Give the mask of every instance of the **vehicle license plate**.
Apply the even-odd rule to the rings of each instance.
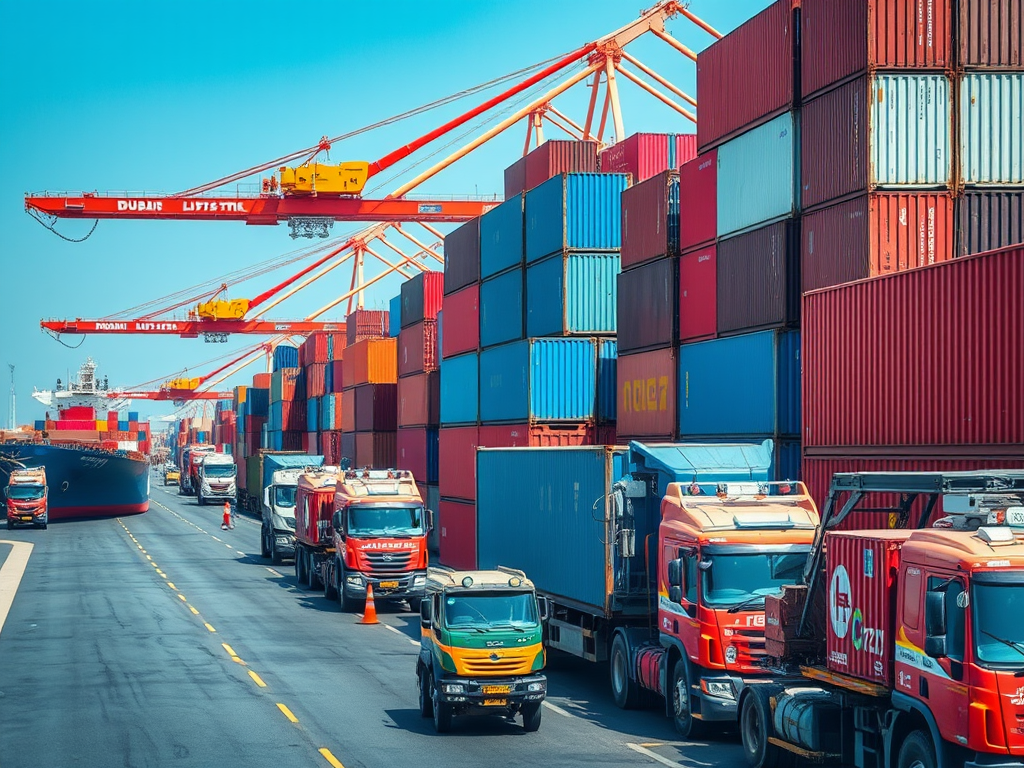
[[[511,685],[484,685],[482,688],[482,693],[486,695],[507,694],[511,692]]]
[[[483,704],[485,706],[507,706],[507,698],[485,698]]]
[[[398,581],[379,581],[379,587],[384,588],[397,588],[399,585]]]

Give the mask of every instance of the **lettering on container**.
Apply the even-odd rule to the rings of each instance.
[[[847,654],[832,650],[829,655],[829,660],[834,663],[838,665],[844,666],[848,666],[848,659]]]
[[[698,170],[704,170],[712,165],[713,160],[709,158],[703,162],[698,165]]]
[[[624,412],[665,412],[668,408],[668,376],[643,378],[624,382],[622,389],[622,402]]]
[[[829,612],[831,627],[836,638],[843,639],[849,634],[851,643],[856,651],[882,657],[885,652],[885,629],[867,626],[861,607],[853,608],[853,602],[850,578],[845,566],[839,564],[834,570],[829,589]],[[881,677],[884,671],[880,663],[874,666],[874,672]],[[864,566],[866,576],[869,561],[865,550]],[[873,554],[871,558],[873,574]]]

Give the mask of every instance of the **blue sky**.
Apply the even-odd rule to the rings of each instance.
[[[128,386],[176,373],[215,357],[254,344],[256,337],[234,337],[226,344],[153,336],[92,336],[72,350],[41,333],[37,322],[43,317],[103,317],[296,249],[310,242],[290,240],[287,227],[247,227],[240,223],[102,221],[85,243],[69,243],[50,233],[24,212],[24,192],[47,190],[182,190],[316,143],[321,135],[338,135],[574,49],[635,19],[641,5],[604,0],[396,3],[387,6],[363,1],[279,3],[266,0],[158,3],[57,1],[49,3],[0,3],[0,106],[0,393],[0,427],[8,422],[9,363],[15,364],[19,423],[43,417],[43,407],[30,398],[32,387],[50,388],[90,354],[113,385]],[[442,194],[501,193],[502,170],[521,154],[525,128],[516,126],[417,190]],[[472,98],[334,146],[330,159],[374,160],[476,104]],[[620,81],[626,132],[693,131],[693,125],[628,82]],[[660,41],[644,39],[628,50],[687,92],[696,95],[694,65]],[[345,268],[272,310],[273,318],[302,318],[345,291]],[[764,0],[693,0],[691,10],[724,33],[769,4]],[[670,23],[670,32],[693,50],[703,50],[712,38],[679,17]],[[582,121],[588,92],[580,86],[555,101],[557,107]],[[392,276],[367,293],[367,308],[385,308],[400,284]],[[285,270],[238,286],[231,297],[254,296],[289,274]],[[84,236],[91,223],[64,220],[56,228],[70,237]],[[173,412],[172,406],[136,401],[133,408],[151,416]],[[247,383],[259,368],[253,365],[222,386]],[[343,235],[359,225],[336,224],[333,235]],[[406,172],[381,192],[414,175]],[[63,337],[69,346],[84,337]]]

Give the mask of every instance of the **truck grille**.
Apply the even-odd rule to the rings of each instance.
[[[765,656],[765,638],[764,631],[759,629],[736,629],[732,638],[733,644],[737,647],[738,655],[738,660],[742,663],[746,661],[756,659]]]
[[[491,658],[492,652],[482,650],[475,652],[464,652],[462,660],[464,665],[466,674],[483,675],[521,675],[530,673],[533,659],[525,656],[510,656],[498,657],[497,662]]]
[[[363,551],[363,555],[367,566],[367,572],[372,575],[403,572],[408,570],[414,553],[410,551],[372,552]]]

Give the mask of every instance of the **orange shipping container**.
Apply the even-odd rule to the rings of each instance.
[[[343,432],[355,432],[355,394],[354,389],[341,393],[341,425],[340,427]]]
[[[268,373],[260,373],[253,376],[253,388],[264,389],[269,389],[270,387],[272,374]]]
[[[345,354],[345,364],[343,368],[343,387],[346,389],[366,383],[397,383],[397,338],[366,339],[347,348]]]
[[[623,439],[642,438],[674,439],[677,420],[677,359],[675,347],[619,356],[617,364],[617,388],[618,398],[616,431]]]

